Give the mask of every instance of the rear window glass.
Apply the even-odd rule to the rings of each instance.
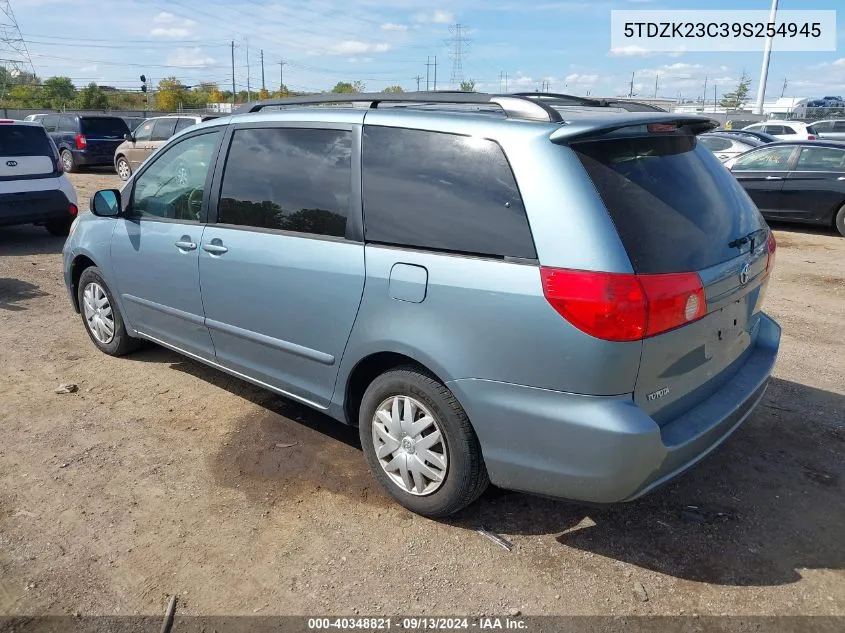
[[[0,156],[53,156],[54,154],[50,141],[43,127],[37,126],[11,125],[0,125]]]
[[[732,174],[692,136],[663,136],[622,138],[572,144],[598,191],[615,225],[635,271],[641,274],[655,274],[701,270],[729,260],[739,255],[739,251],[727,244],[765,226],[761,215]]]
[[[81,123],[82,133],[87,135],[96,136],[121,138],[130,130],[124,120],[120,118],[109,118],[101,117],[99,118],[82,118]]]

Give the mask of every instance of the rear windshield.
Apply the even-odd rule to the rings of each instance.
[[[765,226],[761,215],[732,174],[692,135],[619,138],[579,143],[572,145],[596,187],[615,225],[636,273],[654,274],[700,270],[729,260],[740,254],[729,243]]]
[[[0,156],[53,156],[54,153],[49,139],[43,127],[37,126],[13,125],[0,125]]]
[[[122,138],[125,133],[129,132],[129,128],[124,120],[120,118],[111,118],[100,117],[96,118],[81,118],[81,130],[84,135]]]

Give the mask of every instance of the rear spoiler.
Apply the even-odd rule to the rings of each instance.
[[[679,115],[671,113],[644,113],[627,116],[617,116],[602,118],[575,118],[564,122],[549,137],[552,142],[559,143],[567,143],[602,136],[631,127],[639,127],[654,124],[664,124],[674,125],[676,130],[682,130],[686,133],[696,135],[716,129],[720,123],[702,116],[688,115]]]

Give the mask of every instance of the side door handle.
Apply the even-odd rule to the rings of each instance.
[[[228,248],[224,246],[219,238],[215,238],[209,243],[202,245],[203,250],[213,255],[220,255],[224,254],[228,252]]]
[[[191,241],[184,239],[188,236],[184,236],[182,240],[175,242],[175,246],[179,249],[185,251],[189,251],[196,250],[197,244]]]
[[[765,179],[765,180],[770,181],[776,181],[783,180],[783,178],[782,177],[774,176],[767,176]]]
[[[837,178],[838,181],[845,181],[845,176],[842,176]]]

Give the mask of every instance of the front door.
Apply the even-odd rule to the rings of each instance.
[[[203,236],[199,257],[200,278],[206,319],[219,364],[300,400],[322,408],[329,404],[342,355],[358,310],[364,286],[364,247],[360,232],[361,216],[360,193],[360,171],[354,125],[344,124],[322,127],[316,122],[310,127],[264,127],[234,126],[220,185],[216,224],[209,223]]]
[[[223,130],[215,129],[187,137],[167,148],[139,174],[130,189],[123,193],[129,198],[123,215],[119,220],[112,237],[111,257],[125,315],[132,328],[147,337],[209,360],[214,358],[213,347],[205,324],[199,282],[198,254],[206,219],[205,212],[213,164]]]
[[[790,145],[764,148],[742,155],[730,170],[742,185],[761,212],[767,215],[778,216],[781,212],[783,204],[781,194],[784,182],[788,173],[792,157],[796,150],[795,146]]]
[[[149,154],[147,147],[149,145],[155,120],[148,120],[138,127],[133,134],[134,140],[128,143],[128,145],[125,149],[124,153],[129,164],[133,172],[139,168]]]
[[[794,170],[790,171],[784,184],[783,193],[784,204],[783,217],[789,219],[830,224],[832,216],[837,212],[845,197],[845,149],[821,146],[803,146]]]

